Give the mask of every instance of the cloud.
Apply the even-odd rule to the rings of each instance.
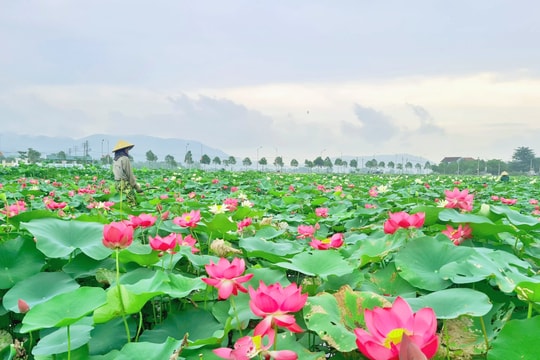
[[[218,98],[201,95],[197,97],[192,97],[182,94],[168,99],[173,104],[173,112],[170,116],[176,118],[177,128],[180,123],[183,129],[183,138],[196,138],[207,142],[211,141],[222,146],[232,143],[242,143],[248,146],[256,146],[259,142],[255,134],[273,137],[273,119],[255,110],[250,109],[245,106],[224,98]]]
[[[436,124],[434,119],[426,109],[421,106],[412,104],[407,104],[413,111],[420,121],[420,127],[414,131],[422,135],[445,135],[445,130],[441,127]]]
[[[354,104],[354,112],[359,123],[357,124],[343,123],[343,133],[349,135],[354,133],[371,143],[376,143],[385,142],[391,140],[395,134],[399,133],[399,127],[395,125],[393,119],[387,115],[374,109],[362,106],[358,104]]]

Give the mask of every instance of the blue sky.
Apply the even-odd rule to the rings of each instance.
[[[261,156],[303,159],[324,156],[365,156],[381,154],[410,153],[437,162],[445,156],[465,156],[509,160],[515,148],[527,145],[539,155],[540,122],[540,50],[538,46],[540,2],[534,1],[461,0],[453,1],[347,1],[298,0],[294,1],[188,1],[178,0],[146,1],[0,0],[0,115],[3,137],[10,133],[81,137],[93,134],[112,134],[129,139],[129,135],[141,134],[197,140],[235,156],[254,158],[258,148]]]

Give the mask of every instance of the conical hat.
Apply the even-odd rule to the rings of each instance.
[[[115,152],[119,150],[127,148],[130,149],[134,147],[134,144],[132,144],[124,140],[119,140],[115,146],[112,150],[112,152]]]

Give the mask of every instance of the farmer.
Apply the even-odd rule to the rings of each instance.
[[[141,194],[142,190],[141,187],[136,181],[128,155],[129,150],[133,148],[134,145],[123,140],[119,140],[112,151],[114,154],[113,171],[116,190],[120,193],[121,199],[124,195],[127,202],[131,206],[137,205],[137,201],[135,191]]]
[[[498,181],[504,182],[508,182],[510,180],[508,172],[504,171],[500,174],[500,175],[498,179]]]

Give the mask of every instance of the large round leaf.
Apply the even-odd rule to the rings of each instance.
[[[307,252],[301,253],[290,259],[290,262],[282,262],[274,264],[279,267],[300,272],[309,276],[318,276],[324,279],[331,275],[339,276],[351,273],[354,269],[340,254],[335,251],[329,250],[320,250],[322,251]]]
[[[160,324],[156,325],[153,329],[145,331],[140,338],[141,343],[145,341],[155,343],[161,343],[169,337],[181,340],[187,334],[190,342],[217,344],[221,341],[216,335],[223,336],[222,327],[220,323],[214,318],[210,312],[199,308],[188,308],[183,311],[170,313],[165,320]]]
[[[452,288],[434,292],[427,295],[416,298],[406,298],[407,302],[410,304],[414,311],[427,307],[432,308],[439,319],[454,319],[463,315],[467,315],[477,317],[487,314],[491,309],[492,305],[488,296],[481,292],[472,289],[464,288]]]
[[[10,240],[0,242],[0,289],[9,289],[18,282],[31,276],[39,272],[45,263],[45,259],[42,253],[37,250],[34,242],[29,239],[18,237]]]
[[[32,350],[32,355],[49,355],[60,354],[68,351],[68,339],[67,335],[68,327],[62,327],[40,338],[39,342]],[[91,332],[94,326],[88,325],[80,325],[77,324],[69,326],[69,342],[70,350],[75,350],[88,343],[91,338]]]
[[[73,291],[55,296],[47,302],[39,304],[32,308],[24,317],[22,322],[21,333],[24,333],[45,328],[66,326],[74,323],[106,302],[106,297],[105,292],[102,288],[82,287]]]
[[[442,267],[447,264],[465,258],[474,252],[474,249],[455,246],[443,235],[439,237],[423,237],[410,240],[396,255],[395,260],[396,268],[400,275],[412,285],[418,288],[433,291],[444,289],[452,285],[452,282],[442,277],[439,272]]]
[[[68,275],[61,272],[43,272],[34,275],[18,283],[13,287],[4,295],[3,302],[4,307],[9,310],[15,312],[19,312],[18,305],[18,300],[22,299],[32,308],[36,305],[47,301],[57,295],[75,290],[79,288],[79,284]]]
[[[182,341],[168,338],[166,342],[159,344],[146,342],[130,343],[126,344],[122,349],[114,358],[116,360],[151,359],[170,359],[172,355],[180,346]]]
[[[521,320],[512,320],[508,321],[493,342],[490,350],[487,356],[487,360],[507,360],[511,359],[530,360],[536,360],[539,358],[538,347],[538,329],[540,329],[540,316],[535,316],[537,317]]]
[[[278,242],[270,241],[257,237],[252,237],[250,238],[242,238],[239,242],[239,247],[245,250],[249,257],[261,258],[273,262],[277,262],[281,261],[285,258],[301,252],[306,248],[298,242],[282,240]]]
[[[75,221],[77,220],[63,220],[51,218],[49,219],[38,219],[25,223],[21,223],[21,227],[25,228],[33,234],[37,242],[37,248],[50,258],[63,258],[74,252],[74,250],[79,249],[84,253],[93,259],[100,260],[104,259],[111,254],[111,250],[102,245],[103,231],[103,224],[98,223]]]

